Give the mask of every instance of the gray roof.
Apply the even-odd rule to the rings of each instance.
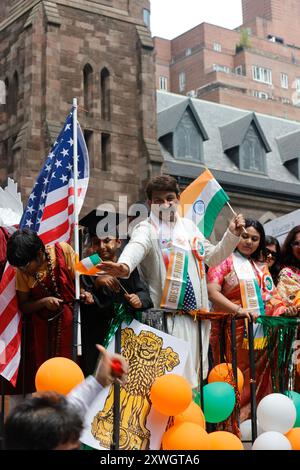
[[[158,138],[159,138],[170,133],[173,133],[181,120],[184,113],[189,107],[195,119],[201,133],[204,141],[209,139],[206,131],[196,110],[191,100],[188,98],[184,101],[182,101],[174,105],[171,112],[167,109],[158,112]]]
[[[283,163],[282,156],[282,149],[279,145],[283,138],[289,135],[300,133],[300,123],[288,120],[252,112],[245,110],[198,99],[191,98],[162,91],[157,91],[158,128],[165,129],[165,121],[171,120],[174,107],[181,104],[183,108],[191,101],[197,114],[207,132],[209,139],[204,142],[204,164],[177,160],[172,156],[167,154],[166,150],[162,147],[162,152],[165,159],[165,171],[176,176],[182,176],[190,179],[198,177],[206,165],[214,174],[218,174],[222,185],[234,187],[236,191],[241,190],[245,192],[258,191],[265,194],[296,200],[300,200],[300,182],[297,177],[288,170]],[[263,135],[270,150],[266,155],[266,174],[254,174],[240,170],[224,151],[220,129],[224,130],[229,125],[239,122],[241,127],[245,128],[247,123],[252,121],[255,114],[254,119],[261,135]],[[300,149],[300,141],[292,146]],[[159,117],[164,116],[164,123]],[[296,156],[300,156],[300,152],[296,152]],[[159,130],[159,135],[165,134]]]
[[[288,134],[277,139],[277,143],[282,162],[285,163],[296,158],[300,158],[300,128],[298,131]]]
[[[266,152],[271,152],[271,148],[260,125],[255,113],[250,113],[247,115],[239,118],[225,125],[220,127],[220,131],[224,153],[227,149],[228,150],[241,145],[243,141],[252,122],[254,123],[261,139],[265,148]]]

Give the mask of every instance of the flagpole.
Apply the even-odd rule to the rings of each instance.
[[[77,120],[78,106],[76,97],[73,100],[73,161],[74,183],[74,239],[75,259],[76,263],[79,262],[79,233],[78,210],[78,143]],[[79,305],[80,295],[80,277],[79,273],[75,270],[75,303],[74,310],[73,349],[73,359],[75,359],[77,355],[77,350],[81,343],[81,339],[80,328],[77,326],[80,325],[80,309]]]
[[[237,217],[237,214],[234,210],[229,202],[227,200],[226,204],[227,204],[229,208],[232,212],[235,217]],[[241,228],[243,228],[243,232],[246,233],[247,233],[247,232],[244,226]]]

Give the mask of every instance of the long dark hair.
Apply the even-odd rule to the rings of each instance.
[[[282,264],[285,266],[291,266],[295,267],[299,269],[300,267],[300,263],[298,259],[294,256],[291,244],[295,239],[297,234],[300,232],[300,224],[292,229],[291,229],[286,238],[282,247]]]
[[[272,267],[269,268],[271,275],[276,286],[278,281],[278,276],[281,269],[281,248],[279,242],[276,238],[273,237],[268,235],[265,239],[266,248],[271,245],[274,245],[276,249],[276,258],[275,262]]]
[[[262,256],[264,260],[266,256],[265,241],[265,233],[264,229],[262,225],[258,220],[250,218],[246,218],[245,221],[245,228],[252,227],[258,232],[260,236],[260,240],[259,245],[255,252],[250,257],[256,261],[259,261]]]

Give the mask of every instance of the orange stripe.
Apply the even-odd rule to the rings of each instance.
[[[243,308],[247,308],[246,303],[246,298],[245,285],[243,281],[240,282],[240,287],[242,303]]]
[[[162,296],[161,302],[161,306],[165,306],[166,304],[167,296],[169,289],[170,281],[169,277],[170,278],[172,271],[174,259],[174,252],[171,252],[169,264],[166,279],[164,289]]]
[[[180,196],[180,204],[182,207],[185,205],[193,204],[197,199],[206,186],[210,181],[214,179],[214,177],[210,171],[206,170],[184,190]]]

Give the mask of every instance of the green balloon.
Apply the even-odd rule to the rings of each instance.
[[[285,394],[287,396],[292,400],[295,406],[297,414],[296,415],[296,420],[293,428],[300,427],[300,394],[296,392],[292,391],[286,391]]]
[[[234,388],[229,384],[225,382],[213,382],[208,384],[203,387],[203,391],[204,413],[206,421],[212,423],[218,423],[223,421],[229,417],[233,410],[236,401]]]

